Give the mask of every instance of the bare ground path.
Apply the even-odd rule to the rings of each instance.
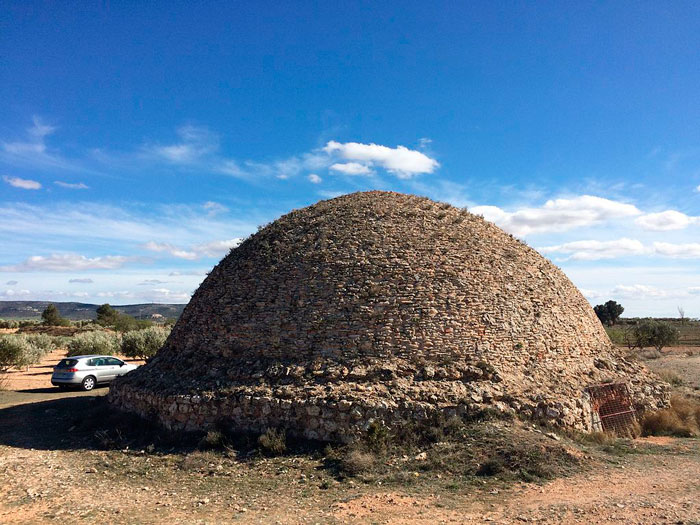
[[[700,440],[660,438],[635,441],[636,452],[594,456],[588,471],[542,484],[522,483],[507,485],[497,481],[450,484],[437,477],[422,476],[412,483],[384,486],[349,480],[339,481],[314,457],[293,455],[270,459],[247,459],[221,453],[195,451],[101,450],[94,434],[79,425],[82,414],[95,414],[94,407],[106,407],[102,397],[108,388],[86,393],[54,391],[45,384],[49,370],[29,370],[27,374],[43,372],[43,383],[22,384],[16,390],[0,391],[0,524],[39,523],[171,523],[529,523],[596,524],[602,523],[663,524],[700,524]]]

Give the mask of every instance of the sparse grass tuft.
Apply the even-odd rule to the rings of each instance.
[[[375,454],[357,449],[350,449],[341,460],[341,466],[343,471],[349,475],[354,476],[371,471],[377,462]]]
[[[684,382],[682,378],[676,373],[670,370],[666,369],[660,369],[655,372],[661,379],[670,384],[677,387],[679,386],[683,386]]]
[[[217,430],[209,430],[205,436],[199,441],[198,447],[203,450],[220,450],[224,448],[226,443],[225,435],[221,431]]]
[[[283,454],[287,450],[285,430],[279,430],[271,428],[259,436],[258,441],[258,445],[263,453],[269,456],[274,456]]]

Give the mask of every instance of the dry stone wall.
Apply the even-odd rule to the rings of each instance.
[[[169,428],[193,430],[225,421],[245,431],[284,426],[290,433],[330,440],[349,440],[374,420],[397,425],[401,420],[428,417],[436,411],[465,412],[488,406],[587,430],[592,420],[585,387],[609,380],[626,382],[639,409],[665,405],[668,391],[638,364],[626,362],[614,349],[588,303],[563,273],[538,253],[490,223],[466,211],[420,197],[384,192],[369,192],[344,196],[289,213],[257,233],[223,259],[197,290],[163,348],[151,362],[113,385],[109,399],[121,408],[156,417]]]

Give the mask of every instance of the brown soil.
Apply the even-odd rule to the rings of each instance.
[[[92,392],[62,392],[48,387],[49,362],[10,377],[13,390],[0,391],[0,524],[36,523],[324,523],[562,523],[583,524],[614,523],[700,523],[700,439],[647,438],[634,441],[632,449],[568,444],[591,463],[587,472],[545,483],[506,483],[492,477],[459,483],[434,473],[414,473],[413,479],[383,485],[349,479],[339,480],[313,455],[289,455],[277,458],[245,457],[218,452],[188,451],[100,450],[94,436],[75,423],[109,390],[103,387]],[[46,359],[52,364],[61,356],[57,354]]]

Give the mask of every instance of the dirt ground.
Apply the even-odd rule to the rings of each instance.
[[[635,440],[628,452],[591,450],[572,443],[590,461],[590,467],[579,474],[542,483],[507,483],[495,478],[458,484],[437,474],[415,474],[414,479],[384,485],[337,477],[312,455],[288,455],[276,458],[252,457],[195,450],[102,450],[95,435],[78,425],[82,414],[95,414],[94,406],[109,410],[103,399],[107,386],[90,392],[63,392],[50,386],[51,367],[61,358],[60,352],[25,372],[12,374],[0,394],[0,523],[210,523],[555,523],[570,524],[629,523],[700,524],[700,439],[650,438]],[[694,361],[684,364],[682,355],[669,361],[695,375]],[[683,376],[689,382],[698,377]]]

